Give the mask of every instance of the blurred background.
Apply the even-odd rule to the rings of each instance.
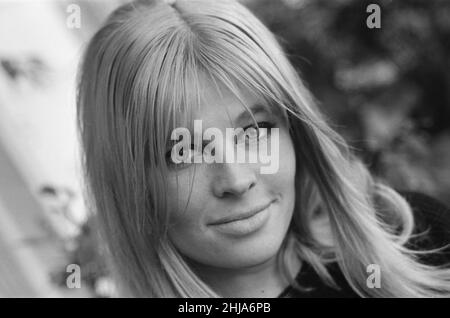
[[[75,120],[75,79],[77,66],[85,44],[108,14],[124,1],[115,0],[75,1],[52,0],[24,1],[0,0],[0,297],[114,297],[114,287],[108,276],[91,222],[91,217],[83,202]],[[450,1],[438,0],[367,1],[363,0],[247,0],[243,2],[275,33],[307,85],[319,102],[319,106],[337,129],[356,150],[373,172],[396,188],[422,191],[450,205]],[[365,10],[372,3],[379,4],[381,28],[368,28],[367,20],[371,13]],[[69,264],[78,264],[79,271],[73,269]]]

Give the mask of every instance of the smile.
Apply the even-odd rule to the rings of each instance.
[[[228,235],[238,237],[248,235],[257,231],[265,225],[270,216],[270,208],[273,202],[272,201],[267,204],[258,207],[246,212],[234,215],[231,215],[220,219],[209,224],[208,225],[212,227],[218,231]]]

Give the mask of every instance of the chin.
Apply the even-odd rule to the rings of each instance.
[[[277,254],[281,246],[282,241],[282,237],[277,238],[267,235],[263,238],[255,238],[246,242],[242,242],[234,244],[227,248],[221,255],[221,257],[216,258],[217,262],[214,266],[226,268],[240,268],[260,265],[273,259]]]

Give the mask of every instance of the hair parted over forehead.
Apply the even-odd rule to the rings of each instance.
[[[274,36],[245,6],[234,0],[178,0],[172,1],[140,0],[126,4],[115,10],[89,42],[80,68],[77,101],[78,121],[82,148],[88,203],[96,214],[110,257],[112,267],[124,295],[162,297],[218,296],[195,275],[167,238],[168,216],[166,205],[169,195],[166,182],[167,168],[165,162],[166,144],[174,127],[190,125],[200,110],[201,86],[205,81],[223,85],[235,95],[250,112],[241,95],[243,88],[264,99],[269,110],[284,119],[290,130],[299,164],[296,179],[297,200],[290,232],[284,244],[294,244],[299,257],[310,263],[328,284],[334,284],[325,267],[324,250],[328,249],[312,238],[310,226],[311,215],[319,208],[327,213],[335,243],[331,250],[350,284],[361,296],[380,296],[399,295],[412,296],[433,294],[424,287],[431,281],[440,290],[448,292],[449,272],[439,272],[418,263],[403,245],[410,236],[413,228],[412,212],[406,201],[393,190],[372,178],[364,165],[352,155],[345,141],[329,126]],[[365,285],[365,265],[374,263],[385,267],[385,288],[368,290]],[[389,226],[378,219],[373,200],[374,196],[384,202],[401,227],[400,233],[385,231]]]

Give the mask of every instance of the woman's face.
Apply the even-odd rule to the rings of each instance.
[[[255,108],[253,113],[257,122],[262,126],[267,127],[268,123],[279,129],[279,151],[273,154],[279,160],[278,171],[268,174],[261,174],[262,163],[238,163],[225,160],[221,163],[172,163],[169,175],[169,213],[171,213],[171,225],[169,229],[169,237],[179,252],[198,264],[216,268],[237,269],[261,264],[273,258],[277,253],[285,236],[292,217],[295,200],[295,191],[294,182],[296,171],[294,148],[288,130],[279,119],[265,111]],[[240,128],[255,127],[255,122],[236,97],[222,85],[219,90],[209,81],[203,81],[200,111],[194,118],[202,120],[202,129],[218,128],[224,135],[223,154],[233,145],[233,140],[226,140],[226,128]],[[262,105],[264,101],[248,91],[242,90],[245,105]]]

